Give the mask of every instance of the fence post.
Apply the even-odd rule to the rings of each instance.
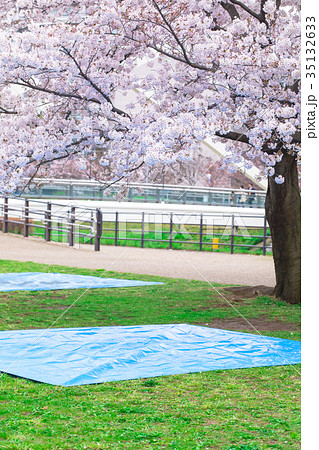
[[[73,205],[71,208],[71,211],[69,219],[69,246],[74,246],[74,232],[75,214],[75,208]]]
[[[119,245],[118,244],[118,212],[116,212],[115,215],[115,246]]]
[[[203,237],[203,215],[201,212],[200,218],[200,222],[199,239],[199,251],[202,251]]]
[[[235,222],[234,218],[234,214],[232,214],[232,218],[231,233],[231,254],[235,253],[234,252],[234,233],[235,225],[234,227]]]
[[[29,200],[27,199],[25,199],[24,217],[24,237],[28,237],[29,233]]]
[[[100,246],[102,233],[103,223],[103,218],[101,210],[98,207],[96,210],[96,226],[95,241],[94,250],[96,251],[100,251]]]
[[[58,242],[62,242],[63,238],[62,239],[63,232],[62,227],[62,223],[60,222],[61,218],[58,218],[59,222],[58,221],[57,226],[58,232],[57,230],[58,236]]]
[[[141,248],[145,247],[144,246],[144,216],[145,214],[143,210],[142,215],[141,230]]]
[[[173,226],[173,213],[171,213],[170,216],[170,226],[169,243],[169,249],[172,249],[172,242]]]
[[[264,221],[263,238],[263,254],[265,257],[266,253],[266,249],[267,233],[267,223],[266,216],[264,216]]]
[[[46,241],[50,241],[51,239],[51,230],[52,226],[51,221],[51,206],[52,208],[51,202],[48,202],[47,205],[47,209],[45,213],[45,239]]]
[[[93,230],[94,224],[93,210],[92,212],[91,210],[91,217],[90,222],[91,230]],[[92,246],[93,244],[93,237],[91,234],[90,243]],[[92,231],[91,232],[92,234]]]
[[[3,231],[4,233],[8,233],[8,203],[8,199],[6,196],[4,199],[4,210],[3,227]]]

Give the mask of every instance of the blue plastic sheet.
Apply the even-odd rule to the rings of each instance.
[[[22,273],[6,273],[0,274],[0,291],[33,290],[55,290],[66,289],[89,288],[105,288],[128,287],[162,284],[157,282],[148,282],[136,280],[131,280],[107,278],[103,278],[92,276],[73,275],[57,273],[50,273],[24,272]]]
[[[131,379],[223,369],[230,369],[292,364],[300,363],[300,342],[243,333],[182,324],[176,325],[157,325],[114,327],[80,328],[39,330],[7,331],[0,332],[0,371],[26,378],[55,385],[71,386],[98,383],[110,381]]]

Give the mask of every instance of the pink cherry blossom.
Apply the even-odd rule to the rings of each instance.
[[[263,155],[276,157],[287,150],[300,154],[300,4],[297,0],[273,1],[250,0],[246,2],[211,0],[138,0],[65,1],[55,0],[8,0],[0,5],[0,118],[1,122],[0,143],[0,189],[5,192],[13,191],[23,178],[35,175],[42,165],[81,154],[85,160],[92,154],[111,169],[111,179],[126,177],[144,163],[151,165],[189,159],[205,137],[234,143],[228,162],[231,171],[246,159],[250,160]],[[264,176],[271,174],[268,167]]]

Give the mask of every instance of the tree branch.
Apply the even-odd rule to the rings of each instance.
[[[1,105],[0,108],[0,114],[16,115],[19,114],[15,111],[10,111],[5,108],[4,109]]]
[[[167,19],[158,5],[155,0],[153,0],[153,3],[156,9],[159,13],[166,26],[168,27],[170,33],[171,33],[182,52],[184,59],[184,61],[182,58],[174,57],[171,55],[163,51],[162,48],[160,51],[157,46],[152,47],[154,50],[159,51],[163,54],[185,63],[194,68],[196,68],[200,70],[213,70],[213,68],[211,69],[206,68],[208,67],[202,66],[200,65],[191,61],[190,60],[183,44]],[[215,63],[213,63],[213,67],[217,67]]]
[[[86,80],[93,88],[95,90],[112,106],[112,112],[116,113],[125,117],[130,117],[127,113],[115,107],[112,102],[109,96],[103,92],[101,88],[95,83],[94,83],[86,73],[84,73],[80,65],[73,55],[72,56],[71,51],[70,51],[63,46],[62,47],[63,51],[66,55],[70,57],[78,69],[79,71],[80,76]]]
[[[87,102],[91,102],[99,104],[102,102],[97,99],[93,98],[89,99],[79,95],[79,94],[60,92],[44,87],[38,86],[39,85],[34,85],[23,79],[21,79],[21,82],[17,81],[10,83],[16,85],[17,85],[35,90],[50,94],[64,98],[70,98],[78,100]]]
[[[159,13],[162,19],[168,28],[178,45],[180,47],[184,57],[185,60],[189,65],[190,61],[186,51],[182,43],[177,35],[173,29],[171,25],[162,12],[155,0],[153,0],[153,3],[155,7]]]
[[[220,3],[223,8],[228,12],[232,20],[235,20],[236,18],[240,19],[240,16],[235,6],[229,3],[223,1]]]
[[[250,144],[248,136],[246,134],[238,132],[229,132],[225,134],[221,134],[220,132],[216,132],[215,135],[221,138],[239,142],[247,144]],[[293,136],[292,144],[297,144],[301,143],[301,132],[297,131]],[[269,150],[266,143],[263,148],[263,152]],[[284,144],[280,143],[277,145],[278,149],[277,150],[283,146],[283,145]]]
[[[241,1],[237,0],[228,0],[233,4],[239,6],[250,15],[258,20],[259,22],[264,23],[265,23],[268,28],[268,24],[264,16],[263,11],[262,11],[258,14],[243,3]]]
[[[101,188],[106,189],[110,187],[116,183],[120,181],[124,178],[125,178],[125,174],[114,181],[106,184]],[[144,165],[144,161],[142,161],[138,166],[134,167],[131,169],[127,171],[127,172],[131,173],[137,170]]]

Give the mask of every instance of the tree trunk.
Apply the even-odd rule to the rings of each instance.
[[[284,153],[282,160],[274,166],[276,175],[282,175],[285,179],[284,184],[278,184],[274,181],[274,177],[269,177],[268,182],[268,188],[265,205],[266,216],[271,232],[274,263],[275,267],[276,283],[274,295],[292,304],[301,303],[301,200],[298,179],[297,163],[295,157]]]

